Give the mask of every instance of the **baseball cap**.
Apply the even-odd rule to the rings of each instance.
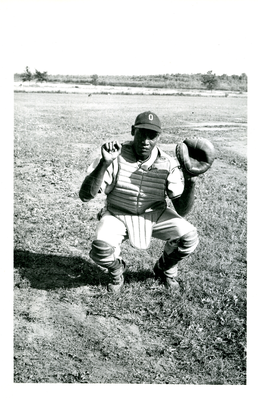
[[[157,132],[161,133],[161,124],[159,119],[157,115],[149,110],[138,115],[136,118],[134,126],[136,128],[143,128],[153,130]]]

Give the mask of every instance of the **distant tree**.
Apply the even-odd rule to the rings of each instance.
[[[246,74],[244,73],[242,73],[240,77],[239,75],[239,89],[242,91],[247,91],[247,86],[248,82],[247,81],[248,79]]]
[[[239,79],[243,81],[247,81],[247,75],[244,73],[242,73]]]
[[[23,82],[27,81],[31,81],[33,79],[33,75],[29,69],[29,68],[27,65],[26,68],[23,74],[21,75],[22,79]]]
[[[47,73],[47,71],[41,72],[35,69],[35,72],[34,77],[37,81],[38,82],[45,82],[43,81],[47,82],[48,78]]]
[[[201,80],[203,84],[207,87],[207,89],[212,91],[214,88],[218,86],[218,79],[215,74],[212,74],[212,71],[208,71],[207,74],[204,74],[201,76]]]
[[[95,74],[91,76],[91,82],[93,85],[97,85],[98,84],[98,80],[99,78],[97,74]]]

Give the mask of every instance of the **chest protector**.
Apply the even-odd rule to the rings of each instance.
[[[113,190],[107,195],[107,208],[111,210],[113,208],[129,214],[139,215],[143,213],[148,209],[154,209],[166,206],[166,188],[167,178],[171,170],[172,159],[160,150],[159,151],[159,155],[153,164],[146,171],[140,163],[136,161],[134,150],[130,144],[124,144],[120,155],[118,158],[118,170],[116,183]]]

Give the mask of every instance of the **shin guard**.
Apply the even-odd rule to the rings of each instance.
[[[108,243],[102,240],[94,240],[92,244],[92,248],[90,252],[90,256],[94,262],[102,267],[109,268],[115,261],[115,250],[113,246],[112,246]]]
[[[109,275],[112,281],[112,284],[119,284],[121,280],[121,278],[125,269],[125,264],[123,260],[117,259],[113,264],[108,267],[109,273]]]
[[[170,242],[168,241],[165,246],[163,254],[161,258],[160,267],[164,271],[168,270],[175,265],[180,261],[192,253],[196,248],[199,242],[198,235],[196,229],[195,229],[184,235],[179,239],[175,241]]]

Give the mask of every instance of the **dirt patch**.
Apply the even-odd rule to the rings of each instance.
[[[241,137],[240,133],[239,135],[238,133],[238,139],[231,139],[229,143],[225,143],[224,139],[219,139],[221,138],[216,137],[216,140],[212,141],[216,150],[216,146],[217,142],[219,144],[223,142],[223,146],[229,150],[243,157],[247,157],[247,140],[246,136]],[[174,150],[174,144],[159,144],[159,146],[163,151],[168,152]],[[227,130],[229,129],[225,129],[223,130]],[[216,131],[218,130],[217,128]]]
[[[85,327],[87,330],[87,335],[90,336],[92,335],[95,339],[97,337],[105,343],[110,348],[114,347],[127,349],[128,351],[137,353],[144,350],[141,336],[139,330],[137,326],[133,324],[127,324],[120,321],[116,318],[106,318],[102,316],[89,316],[85,318]]]
[[[232,151],[236,153],[241,156],[246,157],[247,157],[247,145],[246,138],[241,139],[243,140],[238,140],[232,141],[227,145],[224,146],[227,147]]]

